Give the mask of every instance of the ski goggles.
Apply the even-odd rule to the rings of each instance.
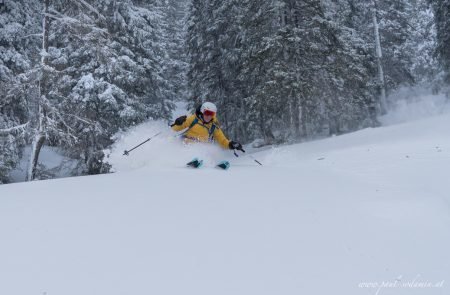
[[[204,116],[214,116],[215,114],[215,112],[209,110],[205,110],[203,113]]]

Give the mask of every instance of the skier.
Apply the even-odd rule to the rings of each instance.
[[[182,116],[176,119],[174,123],[171,126],[174,131],[179,131],[188,128],[182,135],[186,142],[218,142],[224,149],[234,149],[243,151],[243,148],[241,144],[237,142],[228,140],[220,128],[216,115],[217,111],[217,107],[211,102],[206,102],[197,108],[195,114],[188,116]]]
[[[187,142],[217,142],[221,146],[226,149],[238,150],[245,152],[241,144],[237,142],[228,140],[220,128],[216,115],[217,111],[217,107],[211,102],[206,102],[197,108],[195,114],[188,116],[182,116],[176,119],[175,121],[170,127],[175,131],[187,130],[183,132],[182,137]],[[194,158],[194,162],[196,162]]]

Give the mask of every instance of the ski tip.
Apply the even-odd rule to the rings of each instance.
[[[198,160],[198,158],[196,158],[186,164],[186,166],[194,168],[200,168],[203,164],[203,160]]]
[[[216,165],[216,167],[224,170],[228,170],[230,166],[230,163],[227,161],[224,161],[220,162],[220,163]]]

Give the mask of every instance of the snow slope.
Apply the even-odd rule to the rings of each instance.
[[[318,141],[276,148],[252,154],[265,166],[258,166],[247,156],[235,159],[228,153],[210,148],[203,154],[203,148],[184,147],[172,137],[162,136],[132,153],[128,158],[121,156],[121,152],[162,127],[154,123],[140,126],[129,133],[118,136],[118,146],[111,151],[110,160],[118,172],[113,174],[0,186],[0,295],[45,295],[236,294],[347,294],[450,294],[450,139],[449,135],[450,115],[445,114],[437,117],[386,127],[371,129]],[[202,154],[210,165],[227,156],[233,163],[229,172],[210,168],[192,170],[182,167],[186,159]]]

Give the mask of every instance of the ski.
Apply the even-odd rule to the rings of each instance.
[[[230,166],[230,163],[227,161],[223,161],[219,162],[216,166],[216,167],[220,168],[224,170],[228,170]]]
[[[186,164],[187,167],[194,168],[199,168],[203,166],[203,160],[196,158],[194,158],[194,159]],[[230,164],[229,161],[224,160],[224,161],[219,162],[215,167],[223,170],[227,170],[230,168]]]
[[[194,158],[194,159],[186,164],[189,167],[196,168],[200,168],[203,164],[203,160],[199,160],[198,158]]]

